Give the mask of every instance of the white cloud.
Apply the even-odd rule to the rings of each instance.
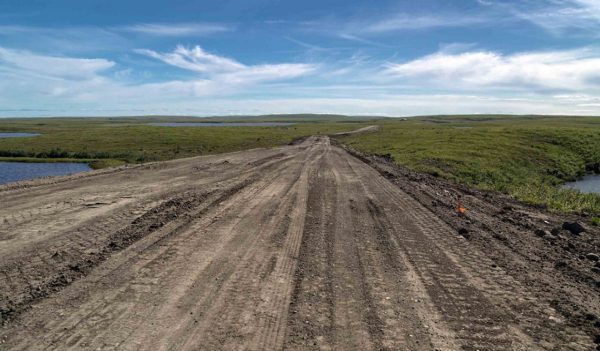
[[[265,81],[282,80],[294,78],[302,76],[314,71],[317,66],[310,64],[266,64],[246,67],[240,70],[221,75],[219,78],[228,83],[241,83]]]
[[[477,51],[454,54],[450,53],[440,52],[401,64],[389,64],[385,74],[393,74],[398,78],[402,78],[428,85],[435,84],[447,88],[479,89],[483,87],[488,88],[507,88],[521,90],[550,90],[581,91],[600,88],[600,56],[597,52],[587,49],[580,50],[520,53],[507,55],[486,51]]]
[[[161,37],[193,37],[206,36],[235,30],[234,26],[228,24],[208,23],[175,23],[171,24],[151,23],[115,26],[76,26],[44,27],[20,25],[0,25],[0,41],[4,47],[26,48],[44,52],[58,52],[66,54],[94,54],[101,51],[128,51],[136,46],[135,42],[164,39]]]
[[[141,54],[160,60],[170,65],[187,70],[208,75],[214,80],[229,84],[243,84],[264,81],[281,80],[299,77],[312,72],[316,69],[316,66],[311,64],[268,64],[248,66],[229,58],[209,53],[197,46],[191,49],[186,48],[182,46],[178,46],[172,53],[159,53],[151,50],[141,49],[135,51]]]
[[[127,50],[130,46],[129,40],[119,33],[112,30],[100,27],[90,26],[39,27],[31,26],[5,25],[0,25],[0,41],[4,47],[26,48],[30,49],[33,48],[37,51],[46,52],[74,53],[78,54],[85,53],[95,53],[99,51]]]
[[[27,107],[38,104],[46,107],[65,106],[74,100],[87,101],[101,99],[104,94],[119,88],[120,86],[104,75],[110,73],[110,69],[116,66],[115,62],[99,58],[83,58],[50,56],[33,53],[26,51],[9,49],[0,47],[0,105]]]
[[[160,36],[200,36],[224,32],[230,31],[234,29],[228,25],[207,23],[180,23],[168,24],[146,23],[144,24],[139,24],[128,26],[118,27],[117,29],[129,32]]]
[[[202,73],[213,72],[234,71],[243,69],[245,66],[235,60],[220,56],[208,53],[198,46],[191,49],[186,48],[182,46],[178,46],[172,53],[159,53],[151,50],[143,49],[136,50],[136,52],[162,61],[170,65],[184,69]]]
[[[197,115],[319,112],[328,113],[406,115],[453,113],[497,113],[600,114],[600,80],[590,67],[598,67],[598,57],[594,51],[587,49],[568,51],[528,53],[506,55],[483,51],[464,52],[468,45],[452,45],[435,54],[401,64],[390,65],[384,73],[385,77],[372,78],[381,70],[380,63],[360,56],[319,69],[321,74],[313,80],[300,82],[288,80],[315,72],[317,66],[305,64],[276,64],[245,65],[233,59],[209,53],[199,48],[179,48],[170,53],[144,52],[150,56],[177,67],[182,66],[189,71],[190,79],[145,83],[136,82],[129,77],[137,72],[112,61],[98,58],[58,57],[0,47],[0,116],[24,115],[108,115],[177,114]],[[546,91],[527,88],[532,86],[545,88],[569,86],[565,92],[550,94]],[[511,88],[498,92],[494,89],[499,86]]]
[[[357,19],[340,19],[328,17],[323,19],[296,23],[304,32],[326,35],[370,45],[384,47],[391,47],[387,44],[373,40],[373,38],[410,31],[423,31],[444,28],[462,28],[467,27],[471,28],[478,25],[484,25],[492,23],[497,24],[505,19],[501,17],[493,17],[480,13],[440,13],[423,15],[403,12],[383,16],[371,17],[365,15]]]
[[[568,34],[578,36],[589,36],[598,37],[600,26],[600,1],[596,0],[547,0],[534,2],[532,7],[532,3],[527,1],[513,5],[494,3],[493,6],[507,10],[518,18],[526,20],[542,28],[555,35],[563,35]]]
[[[413,31],[439,30],[445,28],[455,28],[498,27],[504,25],[513,25],[523,20],[528,21],[556,35],[569,34],[580,36],[600,37],[600,0],[524,0],[516,1],[476,0],[480,7],[462,12],[435,11],[426,13],[390,12],[383,16],[372,17],[365,15],[357,19],[341,19],[328,17],[320,20],[298,23],[305,31],[331,35],[341,38],[371,44],[375,44],[369,38],[395,33]]]
[[[0,105],[28,106],[32,103],[50,106],[80,104],[95,104],[100,102],[110,105],[126,100],[133,105],[147,103],[148,99],[167,104],[174,101],[180,102],[201,97],[230,96],[244,91],[252,86],[271,81],[280,81],[305,75],[315,70],[317,66],[306,64],[282,64],[244,65],[234,60],[208,53],[198,47],[191,49],[180,47],[170,54],[162,54],[147,50],[142,53],[161,60],[169,64],[196,72],[186,80],[174,80],[151,83],[133,83],[130,77],[134,71],[126,68],[120,67],[113,61],[97,58],[56,57],[0,47]],[[114,72],[107,70],[115,68]]]
[[[479,16],[454,15],[436,16],[416,16],[402,13],[391,17],[364,24],[360,29],[361,32],[370,33],[379,33],[406,30],[420,30],[444,27],[461,27],[488,22],[487,18]]]
[[[62,57],[38,55],[27,51],[13,50],[0,47],[0,64],[4,70],[20,71],[23,73],[40,75],[52,78],[70,80],[83,80],[97,77],[98,73],[113,67],[115,63],[111,61],[103,59],[93,59]]]

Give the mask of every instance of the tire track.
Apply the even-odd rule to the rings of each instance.
[[[365,191],[364,186],[346,160],[335,154],[335,171],[341,175],[340,183],[345,184],[340,192],[343,196],[338,200],[340,208],[350,208],[350,214],[339,216],[339,233],[354,233],[354,253],[358,260],[358,271],[362,273],[350,280],[363,282],[361,290],[364,314],[363,318],[366,323],[372,345],[368,349],[393,350],[401,349],[426,350],[434,348],[429,333],[437,328],[425,325],[424,321],[433,321],[431,310],[424,312],[422,308],[417,309],[407,296],[421,296],[420,292],[416,292],[406,287],[408,269],[404,263],[399,260],[394,248],[394,242],[390,230],[381,223],[375,201]],[[368,348],[349,344],[346,348]],[[350,227],[344,226],[344,222],[353,223]],[[353,335],[357,328],[351,328]],[[420,309],[422,313],[416,313]]]
[[[475,248],[419,203],[368,166],[331,144],[326,137],[312,137],[295,146],[154,164],[116,173],[111,185],[102,177],[78,178],[73,181],[3,192],[9,195],[10,211],[2,214],[0,225],[6,220],[19,234],[2,242],[24,249],[0,260],[0,304],[21,307],[0,330],[0,349],[13,350],[456,350],[588,350],[593,344],[588,335],[566,324],[549,303],[494,264],[486,252]],[[94,214],[77,224],[70,219],[84,213]],[[42,288],[39,296],[35,289],[56,283],[56,290]],[[45,220],[50,234],[40,231]]]
[[[310,163],[304,168],[296,181],[297,185],[295,191],[294,199],[290,203],[294,208],[288,208],[286,212],[291,214],[285,217],[277,231],[272,238],[272,242],[278,247],[282,241],[281,234],[285,235],[283,244],[284,252],[278,258],[274,255],[274,267],[260,294],[261,303],[256,312],[258,320],[258,330],[263,332],[258,332],[249,348],[255,350],[280,350],[283,346],[290,302],[290,296],[292,288],[293,274],[296,269],[296,259],[299,254],[307,209],[308,197],[309,178],[315,167],[322,157],[321,155],[315,159],[306,160]]]
[[[173,227],[169,222],[149,235],[149,239],[156,236],[159,240],[139,252],[136,248],[149,240],[143,239],[106,263],[111,267],[119,256],[137,253],[128,260],[106,272],[95,284],[100,287],[105,285],[124,284],[121,288],[105,292],[102,299],[92,300],[93,304],[81,306],[78,311],[89,311],[82,314],[76,313],[64,322],[49,325],[53,331],[46,332],[46,339],[50,339],[48,345],[49,349],[54,349],[59,345],[65,346],[62,340],[69,340],[69,346],[75,349],[112,345],[111,348],[122,347],[135,341],[141,330],[146,330],[146,322],[154,316],[160,316],[165,303],[172,306],[176,294],[165,295],[165,291],[156,290],[161,284],[169,285],[178,284],[172,277],[178,276],[177,267],[194,262],[202,263],[203,257],[194,251],[193,247],[200,247],[204,244],[223,242],[210,230],[229,218],[238,223],[241,219],[238,209],[251,204],[267,188],[288,168],[286,159],[266,161],[253,172],[241,172],[242,178],[253,179],[259,182],[230,199],[218,199],[206,206],[209,212],[186,216],[182,215],[175,222],[185,219],[193,221],[188,225]],[[143,313],[135,312],[148,301],[163,301],[157,305],[142,308]],[[78,298],[90,299],[87,289],[77,294]],[[225,286],[227,275],[220,274],[222,283],[216,285]],[[258,211],[264,207],[257,201],[253,207]],[[217,272],[222,268],[217,260],[213,265]],[[187,257],[183,262],[174,261],[172,266],[165,263]],[[186,303],[188,294],[185,294],[179,305]],[[291,188],[291,183],[287,189],[276,184],[275,187],[287,191]],[[117,282],[106,280],[113,276],[119,278]],[[263,178],[258,171],[264,170],[268,176]],[[232,246],[224,245],[221,250],[231,250]],[[198,235],[200,231],[210,235]],[[240,246],[243,241],[236,240]],[[190,292],[189,296],[198,296]],[[236,242],[235,236],[231,239]]]
[[[164,204],[174,200],[184,207],[193,207],[193,204],[186,204],[186,196],[193,198],[204,193],[193,190],[187,195],[180,195],[175,192],[161,192],[145,198],[141,203],[125,205],[108,212],[102,216],[96,216],[72,230],[60,232],[51,225],[45,227],[44,233],[58,231],[54,236],[19,250],[17,258],[4,257],[0,264],[0,272],[4,273],[7,281],[0,286],[0,296],[4,296],[0,303],[0,324],[6,323],[24,310],[33,302],[44,298],[85,275],[95,266],[113,252],[126,247],[142,236],[126,234],[127,240],[123,241],[123,230],[136,227],[141,219],[153,217],[151,228],[145,228],[146,232],[156,229],[176,218],[177,214],[164,215]],[[259,170],[267,171],[285,161],[281,156],[275,157],[267,156],[265,161],[253,171],[246,169],[239,172],[232,178],[225,178],[209,186],[213,188],[237,178],[244,179],[252,176]],[[73,213],[82,208],[80,202],[61,207]],[[42,223],[48,217],[42,217],[37,220]],[[59,214],[56,212],[48,212],[54,216]],[[63,224],[55,228],[66,228]],[[62,216],[69,216],[63,210]]]
[[[283,349],[296,349],[302,347],[317,349],[331,348],[334,325],[333,324],[333,300],[331,256],[332,252],[327,247],[333,227],[331,220],[333,215],[333,208],[327,203],[335,201],[335,179],[332,173],[328,170],[323,171],[324,160],[322,157],[317,168],[310,173],[308,189],[306,219],[300,243],[299,254],[293,285],[287,319],[287,333]]]
[[[557,335],[565,349],[579,349],[578,345],[587,343],[589,339],[584,335],[561,324],[556,312],[548,305],[534,298],[535,294],[529,291],[500,270],[491,268],[495,266],[486,256],[470,247],[466,241],[457,235],[442,221],[407,195],[403,193],[382,177],[374,177],[373,169],[363,168],[361,179],[377,179],[375,183],[368,183],[377,199],[385,198],[386,194],[394,199],[389,209],[399,208],[403,211],[389,215],[391,228],[396,228],[398,239],[409,245],[403,247],[405,254],[425,285],[433,301],[441,311],[449,325],[457,332],[465,349],[552,349],[557,343]],[[505,320],[513,320],[519,324],[503,326]],[[356,163],[354,167],[359,170],[365,165],[351,160]],[[421,233],[426,236],[414,237],[415,233]],[[542,320],[540,316],[549,316],[554,317]],[[545,334],[545,340],[539,340],[538,337]],[[536,336],[535,342],[528,334]],[[466,311],[482,311],[476,313]]]

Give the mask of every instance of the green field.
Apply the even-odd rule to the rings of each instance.
[[[484,189],[494,190],[509,194],[528,203],[547,206],[554,210],[600,215],[600,195],[582,195],[575,191],[560,189],[562,184],[600,167],[600,118],[586,117],[500,116],[441,116],[412,118],[404,120],[387,118],[360,118],[332,115],[268,116],[200,119],[192,117],[61,118],[11,119],[0,120],[0,132],[35,132],[43,134],[39,137],[0,139],[0,161],[54,162],[75,161],[90,163],[95,169],[127,163],[136,163],[234,151],[259,147],[269,147],[286,144],[298,137],[355,130],[364,126],[376,124],[382,127],[379,132],[340,138],[341,141],[358,150],[373,154],[389,155],[399,164],[412,169]],[[261,121],[296,122],[292,125],[276,127],[241,127],[179,128],[149,126],[154,122]]]
[[[286,144],[296,138],[311,135],[350,131],[366,125],[363,119],[340,116],[294,115],[292,116],[261,116],[250,119],[241,117],[228,119],[228,121],[265,121],[298,122],[289,126],[269,127],[164,127],[147,125],[156,122],[195,122],[223,120],[223,118],[200,119],[191,117],[82,118],[55,118],[9,119],[0,120],[0,132],[33,132],[42,134],[36,137],[0,139],[0,161],[25,161],[64,162],[65,160],[90,163],[95,169],[127,163],[137,163],[235,151],[260,147],[269,147]]]
[[[552,209],[568,212],[572,211],[595,215],[600,214],[600,195],[584,195],[575,191],[561,189],[560,185],[600,167],[600,118],[583,117],[501,116],[438,116],[416,118],[403,121],[391,120],[378,122],[382,129],[376,133],[345,137],[341,141],[358,150],[373,154],[390,154],[395,162],[415,170],[485,189],[498,191],[509,194],[528,203],[547,206]]]

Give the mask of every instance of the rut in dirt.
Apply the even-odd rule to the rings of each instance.
[[[583,327],[555,304],[559,294],[526,281],[521,271],[507,269],[474,239],[487,233],[472,232],[473,240],[464,239],[443,215],[431,210],[428,203],[396,184],[404,181],[390,169],[376,169],[322,137],[312,137],[287,147],[181,160],[57,182],[34,184],[29,188],[5,190],[2,217],[11,230],[1,230],[0,273],[4,325],[0,330],[0,348],[8,350],[68,349],[163,350],[437,350],[589,350],[595,348],[593,327]],[[590,296],[587,301],[576,299],[579,308],[596,309],[593,285],[569,281]],[[562,274],[549,272],[537,276],[541,283],[565,281]],[[51,283],[63,275],[68,278],[60,284]],[[60,248],[60,260],[51,256]],[[520,258],[519,265],[532,265]]]

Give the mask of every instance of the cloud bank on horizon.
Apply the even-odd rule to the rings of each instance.
[[[381,0],[375,5],[356,0],[309,0],[302,2],[278,2],[266,0],[176,1],[120,1],[84,2],[68,0],[43,1],[21,0],[0,3],[0,116],[116,115],[165,114],[202,115],[284,113],[330,113],[404,116],[430,114],[483,113],[600,115],[600,0],[460,0],[449,2],[440,0],[406,1]]]

